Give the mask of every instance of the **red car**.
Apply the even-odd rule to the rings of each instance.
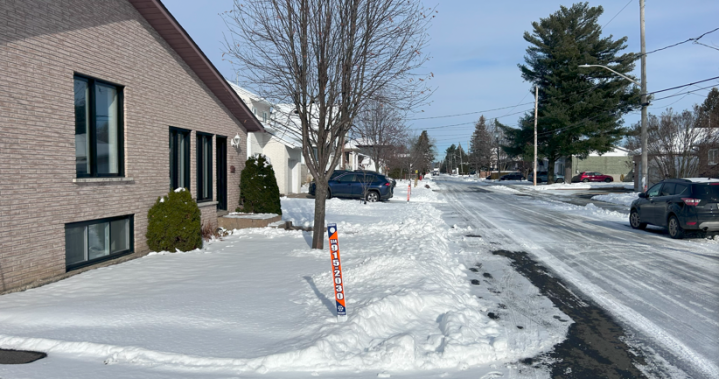
[[[572,182],[612,182],[614,181],[613,177],[608,175],[604,175],[598,172],[582,172],[573,178]]]

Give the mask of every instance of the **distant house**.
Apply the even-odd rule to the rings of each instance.
[[[657,141],[650,140],[648,153],[648,187],[666,178],[675,178],[704,177],[719,178],[719,127],[694,127],[675,134],[667,135],[664,139]],[[641,150],[636,150],[633,158],[636,173],[641,173]],[[635,188],[639,190],[639,178],[635,178]]]
[[[375,171],[375,162],[371,157],[369,153],[370,149],[374,146],[372,142],[359,139],[351,139],[345,143],[343,150],[343,156],[337,168],[337,169],[358,170],[366,170]],[[384,173],[385,162],[379,162],[379,172]]]
[[[159,197],[176,188],[188,188],[201,209],[203,224],[216,226],[218,214],[234,207],[239,201],[239,174],[244,166],[247,151],[229,143],[235,138],[245,142],[247,133],[263,131],[263,127],[159,0],[27,0],[0,2],[0,89],[0,293],[54,280],[108,260],[138,256],[148,252],[145,236],[148,210]]]
[[[600,154],[595,152],[588,154],[587,158],[572,157],[572,175],[575,176],[582,172],[599,172],[603,174],[612,176],[615,181],[620,181],[622,177],[627,181],[631,181],[633,177],[633,173],[632,152],[627,149],[620,147],[614,147],[613,149],[605,153]],[[564,176],[566,163],[565,158],[560,158],[555,163],[554,170],[554,174]],[[545,159],[539,161],[538,168],[539,171],[546,171],[548,167],[548,161]],[[565,178],[565,182],[569,183],[569,178]]]
[[[247,152],[249,157],[259,153],[266,156],[273,167],[280,193],[284,195],[301,192],[301,187],[307,176],[307,171],[302,154],[302,145],[301,130],[299,122],[292,112],[294,107],[284,104],[275,105],[248,90],[234,84],[230,83],[231,87],[252,110],[256,117],[260,119],[264,127],[264,131],[249,133],[247,141]]]

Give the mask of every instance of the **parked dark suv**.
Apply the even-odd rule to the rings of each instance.
[[[346,171],[336,175],[333,174],[331,178],[328,182],[329,189],[327,198],[335,197],[348,198],[364,198],[370,202],[383,201],[393,197],[393,180],[381,174],[375,173],[356,171],[358,172]],[[309,189],[309,194],[315,197],[315,183],[311,182]]]
[[[670,236],[676,239],[683,238],[685,231],[690,230],[713,232],[719,231],[719,179],[667,179],[648,189],[646,193],[640,193],[639,198],[633,201],[630,208],[630,224],[633,229],[643,229],[649,224],[667,228]]]

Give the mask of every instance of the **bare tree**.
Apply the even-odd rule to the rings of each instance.
[[[378,100],[370,100],[365,105],[358,115],[351,133],[357,142],[363,152],[367,154],[374,161],[375,171],[380,171],[380,165],[387,165],[388,160],[394,153],[399,145],[403,142],[407,135],[407,128],[404,123],[404,119],[399,111],[389,104],[385,104]]]
[[[719,141],[719,129],[707,127],[703,127],[700,117],[699,108],[695,107],[693,111],[685,110],[680,113],[673,111],[670,107],[659,116],[649,114],[648,125],[648,154],[650,158],[650,181],[655,183],[665,178],[681,178],[698,176],[704,158],[698,155],[704,146],[716,146]],[[632,126],[627,142],[627,147],[637,151],[640,145],[639,136],[639,124]]]
[[[412,73],[428,59],[422,51],[427,42],[427,28],[435,10],[423,8],[418,0],[235,0],[234,8],[223,15],[232,35],[226,42],[227,52],[238,69],[237,73],[267,99],[293,104],[301,123],[304,158],[316,185],[316,196],[312,247],[322,249],[324,244],[325,204],[328,180],[340,160],[345,138],[359,111],[370,98],[407,109],[425,102],[431,92],[426,85],[431,74],[421,79]]]

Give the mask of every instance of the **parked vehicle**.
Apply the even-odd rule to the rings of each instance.
[[[580,174],[572,178],[572,182],[613,182],[614,178],[611,176],[602,174],[598,172],[581,172]]]
[[[515,172],[517,173],[512,173],[504,175],[499,178],[500,181],[511,180],[524,180],[525,178],[521,173]]]
[[[375,171],[365,170],[356,170],[353,172],[360,173],[368,173],[381,176],[384,177],[391,182],[392,186],[392,189],[393,191],[396,185],[396,181],[393,179],[383,174],[379,173]]]
[[[537,174],[537,183],[543,183],[548,182],[548,172],[546,171],[538,171]],[[564,177],[563,175],[555,174],[554,181],[554,183],[564,183]],[[533,182],[533,171],[528,174],[527,180]]]
[[[682,239],[686,230],[693,230],[711,232],[719,232],[719,179],[666,179],[648,189],[646,193],[640,193],[639,198],[633,201],[630,208],[630,226],[635,229],[645,229],[648,224],[667,228],[671,238]]]
[[[393,197],[393,180],[381,174],[360,171],[358,172],[346,171],[337,175],[333,175],[328,182],[328,191],[327,198],[337,197],[344,198],[363,198],[370,202],[383,201]],[[316,188],[316,184],[312,182],[309,187],[309,194],[315,197]]]

